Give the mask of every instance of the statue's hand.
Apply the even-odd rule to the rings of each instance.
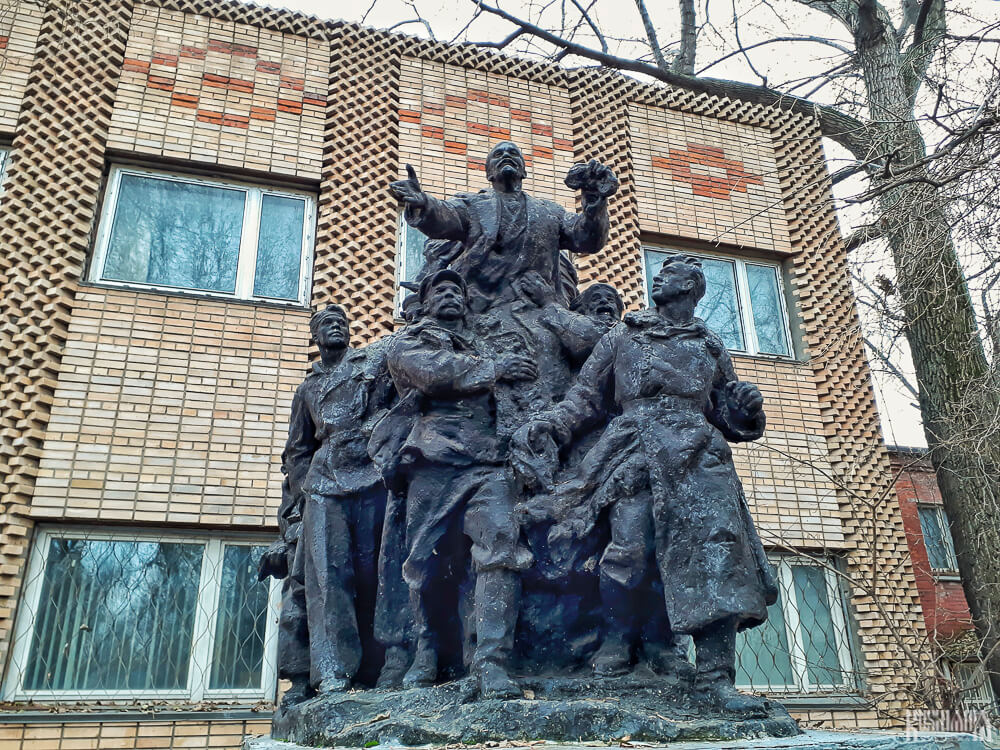
[[[554,482],[554,476],[559,463],[558,448],[553,438],[554,428],[550,431],[544,426],[551,426],[547,421],[533,421],[519,427],[512,436],[510,444],[510,461],[517,477],[529,488],[546,492],[551,492]],[[529,520],[537,522],[543,519],[532,516],[529,512]]]
[[[525,273],[520,279],[515,282],[516,289],[526,298],[535,305],[541,307],[551,300],[555,297],[555,293],[551,285],[547,283],[537,271],[532,270]]]
[[[537,378],[538,372],[536,363],[529,357],[517,354],[508,353],[500,356],[496,363],[497,379],[503,382],[513,382],[533,380]]]
[[[270,545],[262,556],[258,566],[258,580],[262,581],[269,577],[280,580],[288,576],[288,544],[283,540],[277,540]]]
[[[422,190],[417,176],[411,165],[407,164],[406,167],[408,178],[405,180],[395,181],[389,184],[390,192],[399,200],[416,209],[422,209],[426,204],[426,195]]]
[[[613,171],[595,159],[587,163],[574,165],[569,171],[565,180],[565,184],[572,189],[582,191],[585,210],[587,207],[603,205],[607,199],[618,191],[619,182]]]
[[[730,382],[726,386],[726,393],[730,406],[741,414],[748,420],[753,420],[763,409],[763,398],[758,388],[750,382]]]

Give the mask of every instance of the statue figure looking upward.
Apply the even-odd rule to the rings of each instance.
[[[581,254],[598,252],[607,241],[609,229],[607,199],[617,191],[618,181],[612,171],[595,160],[572,167],[566,179],[567,186],[582,191],[583,209],[581,214],[569,213],[555,202],[534,198],[523,191],[522,182],[527,176],[525,160],[519,148],[513,142],[505,141],[494,146],[486,159],[486,175],[493,188],[476,193],[460,194],[445,202],[424,192],[413,168],[407,165],[408,179],[391,183],[390,190],[405,205],[405,220],[430,238],[457,241],[436,246],[436,251],[427,258],[420,279],[446,267],[458,272],[468,284],[471,311],[478,313],[488,311],[496,302],[512,299],[518,295],[513,285],[529,271],[536,271],[556,295],[563,285],[559,249]]]
[[[512,441],[512,452],[528,454],[525,463],[540,453],[551,455],[550,439],[566,446],[577,431],[613,410],[618,413],[580,463],[577,477],[554,488],[554,506],[564,512],[549,534],[550,547],[583,538],[605,514],[610,518],[610,540],[599,563],[601,596],[605,612],[604,641],[593,662],[597,674],[618,674],[629,669],[639,630],[640,621],[650,613],[636,602],[647,600],[652,570],[662,582],[668,625],[659,645],[669,658],[673,632],[692,635],[696,652],[696,696],[720,710],[759,716],[767,710],[765,701],[734,689],[736,632],[763,623],[777,596],[776,581],[752,521],[727,441],[750,441],[761,437],[765,426],[762,395],[754,385],[738,380],[725,345],[693,312],[707,285],[698,259],[679,255],[668,258],[652,282],[653,308],[630,314],[601,338],[563,401],[517,430]]]

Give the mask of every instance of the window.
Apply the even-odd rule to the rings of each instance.
[[[722,339],[729,350],[755,355],[791,356],[792,354],[779,265],[763,261],[750,261],[719,256],[699,256],[706,279],[706,291],[696,310],[696,315],[704,320]],[[666,251],[648,248],[644,251],[647,299],[653,278],[667,257],[681,251]]]
[[[76,530],[44,530],[39,533],[30,560],[21,609],[18,614],[11,667],[5,689],[6,700],[124,700],[150,698],[186,700],[265,700],[272,697],[275,683],[276,611],[280,594],[278,584],[257,581],[257,564],[267,545],[260,543],[185,535],[109,534]]]
[[[779,584],[779,599],[769,610],[768,620],[762,626],[741,632],[737,642],[737,684],[743,687],[770,692],[781,691],[796,692],[843,691],[856,687],[844,599],[832,561],[825,565],[803,558],[782,558],[774,562]]]
[[[932,571],[957,571],[958,566],[948,521],[942,506],[938,505],[919,505],[918,512],[922,535]]]
[[[233,182],[211,181],[116,166],[112,171],[91,276],[92,281],[166,289],[180,289],[233,298],[304,304],[308,295],[315,211],[313,196],[295,191],[274,190]]]
[[[3,189],[3,185],[6,175],[7,167],[9,160],[9,149],[0,146],[0,196],[2,196]]]
[[[960,693],[959,699],[963,707],[970,710],[990,710],[995,708],[996,701],[988,675],[980,662],[954,662],[950,664],[952,678]]]
[[[415,281],[424,263],[424,244],[427,238],[421,231],[408,225],[401,213],[399,220],[399,225],[397,235],[397,280],[396,313],[397,317],[401,317],[401,308],[403,299],[411,292],[401,286],[402,282],[411,282]]]

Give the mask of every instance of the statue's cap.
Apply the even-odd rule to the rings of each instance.
[[[424,302],[431,289],[438,284],[446,281],[450,281],[458,285],[465,294],[467,286],[465,280],[460,274],[453,270],[445,268],[429,275],[423,279],[420,285],[419,296],[420,301]]]

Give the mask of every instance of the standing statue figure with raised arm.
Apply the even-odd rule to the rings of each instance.
[[[610,169],[596,161],[574,166],[566,177],[567,185],[582,192],[583,211],[579,214],[571,213],[555,202],[536,198],[522,191],[522,182],[528,176],[525,161],[519,147],[507,140],[494,146],[486,159],[486,176],[493,187],[476,193],[460,194],[449,200],[441,200],[423,191],[413,167],[407,166],[408,179],[391,183],[390,190],[405,205],[404,220],[430,238],[456,240],[427,259],[420,278],[446,267],[455,270],[467,281],[471,311],[478,313],[488,310],[497,303],[518,296],[514,285],[529,271],[537,272],[556,297],[564,285],[559,249],[581,254],[595,253],[604,246],[609,233],[608,198],[618,190],[618,180]]]
[[[553,505],[565,515],[550,531],[550,545],[573,544],[588,534],[606,509],[611,521],[611,538],[600,560],[600,589],[605,611],[605,636],[594,663],[597,673],[616,674],[629,668],[640,622],[649,613],[640,605],[651,567],[662,581],[669,632],[692,635],[696,651],[695,695],[716,708],[751,716],[765,713],[765,701],[734,689],[737,631],[763,623],[777,595],[776,581],[752,522],[727,441],[749,441],[761,437],[765,424],[762,395],[752,384],[738,381],[725,345],[693,312],[707,285],[698,259],[677,255],[667,260],[654,279],[651,292],[654,308],[630,314],[600,340],[563,401],[517,431],[511,447],[515,453],[551,455],[551,440],[565,446],[580,428],[601,417],[610,402],[621,410],[583,460],[576,477],[555,487]]]

